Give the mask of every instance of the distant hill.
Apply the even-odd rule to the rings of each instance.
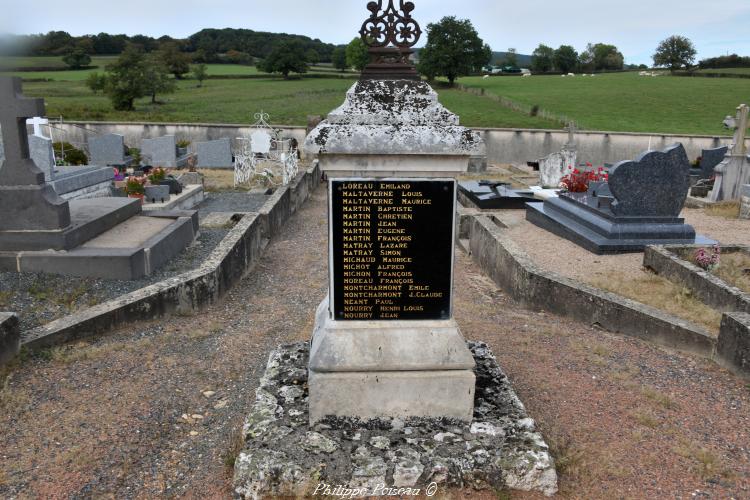
[[[517,63],[519,67],[526,68],[530,68],[531,64],[532,55],[516,54]],[[493,51],[493,55],[491,64],[495,65],[496,64],[504,61],[508,53],[506,52],[501,52]]]

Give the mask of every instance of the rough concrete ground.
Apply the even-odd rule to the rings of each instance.
[[[278,344],[306,339],[312,330],[314,309],[326,293],[325,190],[320,188],[266,251],[258,267],[220,303],[197,315],[131,326],[91,342],[50,350],[13,368],[0,393],[0,498],[228,498],[231,494],[231,459],[238,450],[242,421],[249,410],[269,351]],[[562,498],[688,498],[699,489],[699,496],[717,498],[750,497],[750,385],[703,359],[668,352],[639,340],[615,336],[564,318],[526,311],[503,295],[464,254],[458,253],[456,271],[456,315],[465,337],[488,342],[532,417],[537,420],[557,459]],[[495,493],[450,492],[447,497],[496,498]],[[514,498],[534,497],[513,493]]]

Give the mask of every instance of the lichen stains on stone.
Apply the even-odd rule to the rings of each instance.
[[[326,119],[309,134],[305,142],[305,150],[311,154],[321,153],[366,155],[370,154],[481,155],[484,151],[484,144],[479,134],[459,125],[459,117],[452,113],[439,103],[437,94],[426,82],[402,80],[364,80],[356,83],[351,87],[342,106],[331,112]]]
[[[424,488],[434,481],[440,487],[470,487],[480,489],[513,488],[553,495],[557,490],[557,476],[548,448],[486,344],[468,343],[475,360],[477,381],[474,420],[470,425],[448,419],[393,419],[362,421],[354,419],[329,417],[311,429],[308,423],[307,366],[309,354],[309,342],[280,347],[272,353],[256,396],[256,401],[244,427],[247,445],[236,461],[234,480],[235,495],[239,498],[310,495],[320,483],[366,489],[371,495],[378,486]]]

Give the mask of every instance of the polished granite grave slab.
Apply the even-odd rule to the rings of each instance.
[[[511,189],[508,183],[485,181],[465,181],[459,183],[459,193],[462,203],[465,199],[480,209],[492,210],[507,209],[526,209],[526,203],[536,201],[532,190],[519,190]]]
[[[639,252],[650,244],[714,244],[714,241],[696,234],[694,229],[680,215],[687,197],[690,166],[683,145],[677,144],[663,151],[650,151],[643,154],[635,161],[620,162],[610,170],[608,183],[592,183],[586,193],[564,193],[543,203],[528,203],[527,220],[557,235],[565,238],[597,254]]]

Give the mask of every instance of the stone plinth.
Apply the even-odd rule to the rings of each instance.
[[[479,134],[459,125],[459,118],[439,104],[436,94],[426,82],[407,80],[361,80],[348,91],[345,103],[333,112],[309,134],[305,142],[305,153],[317,155],[330,180],[330,220],[331,292],[318,310],[309,365],[309,418],[312,425],[330,416],[369,420],[381,418],[449,418],[466,422],[471,421],[475,385],[474,362],[451,312],[456,190],[454,176],[467,171],[471,159],[484,154],[484,145]]]
[[[475,377],[473,372],[474,362],[455,320],[415,321],[336,321],[331,319],[328,298],[318,308],[312,342],[309,368],[310,404],[310,423],[318,422],[329,416],[342,417],[356,417],[365,420],[382,418],[443,417],[470,422],[473,408]]]
[[[235,461],[233,485],[236,499],[289,498],[338,496],[344,498],[393,497],[419,493],[441,497],[448,489],[467,484],[476,490],[518,489],[552,496],[558,491],[555,465],[546,443],[487,346],[470,342],[468,352],[477,368],[476,403],[471,422],[448,419],[410,418],[391,418],[369,421],[347,418],[330,418],[316,426],[308,426],[308,387],[312,388],[306,369],[310,345],[306,342],[279,347],[271,353],[251,410],[243,427],[244,447]],[[346,493],[330,493],[337,487]]]

